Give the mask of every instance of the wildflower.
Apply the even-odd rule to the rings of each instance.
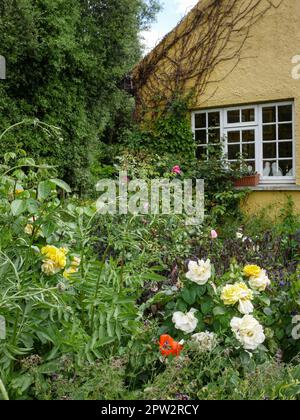
[[[17,186],[15,189],[15,194],[16,196],[19,195],[24,192],[24,191],[23,187]]]
[[[211,233],[211,239],[217,239],[218,238],[218,234],[216,230],[212,230]]]
[[[211,277],[212,273],[212,269],[211,264],[209,259],[205,261],[203,260],[198,260],[197,262],[193,261],[190,261],[188,265],[188,271],[186,274],[186,278],[198,284],[198,285],[202,285],[206,284]]]
[[[41,249],[41,253],[46,257],[43,261],[42,270],[46,275],[52,275],[57,273],[61,270],[65,268],[66,264],[66,257],[68,250],[64,248],[60,248],[60,249],[54,246],[47,245]]]
[[[66,290],[66,286],[63,282],[59,282],[57,285],[57,288],[59,292],[64,293]]]
[[[257,290],[261,292],[265,291],[267,287],[271,285],[271,282],[268,277],[265,270],[261,270],[260,274],[257,276],[251,276],[249,280],[249,284],[252,289]]]
[[[34,228],[32,224],[27,224],[24,229],[24,231],[27,235],[32,236],[33,234]]]
[[[197,333],[193,335],[191,337],[194,342],[197,343],[197,347],[200,352],[209,352],[213,350],[216,347],[217,341],[214,333],[211,333],[207,331],[205,332]]]
[[[175,328],[184,332],[185,333],[191,333],[196,329],[198,322],[198,321],[194,314],[198,311],[197,310],[193,308],[186,314],[185,314],[181,312],[174,312],[172,320],[175,325]]]
[[[66,261],[67,249],[63,248],[58,248],[54,246],[48,245],[41,249],[41,253],[48,259],[54,262],[57,266],[61,268],[61,269],[65,267],[66,263]]]
[[[237,233],[236,231],[236,238],[238,239],[242,239],[243,237],[243,233],[238,231]]]
[[[265,340],[265,336],[263,328],[255,318],[251,315],[246,315],[242,318],[233,318],[231,322],[231,328],[235,335],[237,339],[243,346],[245,350],[256,350]]]
[[[71,264],[72,267],[77,267],[77,268],[79,267],[81,263],[81,259],[78,257],[74,256],[72,261]]]
[[[54,275],[58,273],[60,270],[60,268],[56,265],[54,261],[50,260],[45,260],[42,265],[41,269],[44,274],[48,276]]]
[[[257,276],[259,276],[261,272],[261,268],[259,266],[255,265],[246,265],[243,270],[244,274],[248,277]]]
[[[253,306],[251,302],[253,298],[253,293],[247,286],[244,282],[240,282],[233,285],[228,285],[223,288],[221,295],[221,299],[223,300],[224,304],[228,306],[232,306],[239,303],[238,310],[243,314],[248,314],[253,312]]]
[[[179,165],[175,165],[172,169],[172,173],[175,174],[180,175],[182,173],[181,169]]]
[[[30,217],[32,218],[29,218],[28,222],[24,229],[24,231],[27,235],[32,236],[34,232],[34,222],[38,219],[34,217]],[[36,236],[40,236],[41,234],[41,230],[39,230],[35,232]]]
[[[182,344],[175,341],[171,336],[167,335],[161,335],[159,343],[160,351],[163,356],[171,356],[171,355],[175,356],[179,356],[183,348]]]

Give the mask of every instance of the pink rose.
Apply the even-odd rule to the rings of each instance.
[[[172,168],[172,173],[180,175],[182,173],[181,169],[179,165],[177,165]]]
[[[211,239],[217,239],[218,237],[218,232],[217,234],[216,230],[212,230],[211,233]]]

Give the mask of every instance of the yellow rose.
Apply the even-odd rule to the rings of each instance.
[[[260,275],[261,271],[261,268],[259,266],[255,265],[246,265],[243,270],[244,274],[248,277],[252,277],[252,276],[256,277]]]
[[[239,307],[238,308],[241,313],[246,314],[253,312],[253,306],[251,302],[253,298],[253,292],[249,289],[245,283],[241,282],[242,283],[237,283],[232,285],[228,285],[224,287],[221,294],[221,298],[226,306],[232,306],[239,303]]]

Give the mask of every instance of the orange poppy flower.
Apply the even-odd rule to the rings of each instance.
[[[182,351],[183,347],[180,343],[176,342],[171,336],[167,335],[161,335],[159,343],[160,351],[163,356],[179,356],[181,351]]]

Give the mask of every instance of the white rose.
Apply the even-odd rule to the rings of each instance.
[[[191,339],[198,344],[198,349],[202,352],[209,352],[213,350],[216,346],[217,342],[215,334],[206,331],[206,332],[197,333],[192,336]]]
[[[210,260],[209,259],[205,261],[203,260],[198,260],[197,262],[193,261],[190,261],[188,265],[188,271],[186,274],[186,278],[198,284],[199,285],[205,285],[211,277],[212,273]]]
[[[268,277],[266,273],[266,270],[261,270],[260,274],[257,276],[251,276],[249,280],[249,284],[252,289],[257,290],[261,292],[265,291],[267,287],[271,285],[271,282]]]
[[[185,333],[191,333],[196,329],[198,322],[198,321],[194,314],[198,311],[197,310],[193,308],[186,314],[185,314],[181,312],[174,312],[172,320],[175,325],[175,328],[184,332]]]
[[[238,309],[240,313],[245,315],[248,314],[252,313],[254,310],[254,308],[252,302],[249,300],[240,300],[239,303]]]
[[[235,335],[238,341],[240,341],[243,346],[245,350],[255,350],[265,341],[265,337],[263,328],[255,318],[251,315],[246,315],[242,318],[238,318],[236,317],[232,319],[231,324],[231,328]]]

